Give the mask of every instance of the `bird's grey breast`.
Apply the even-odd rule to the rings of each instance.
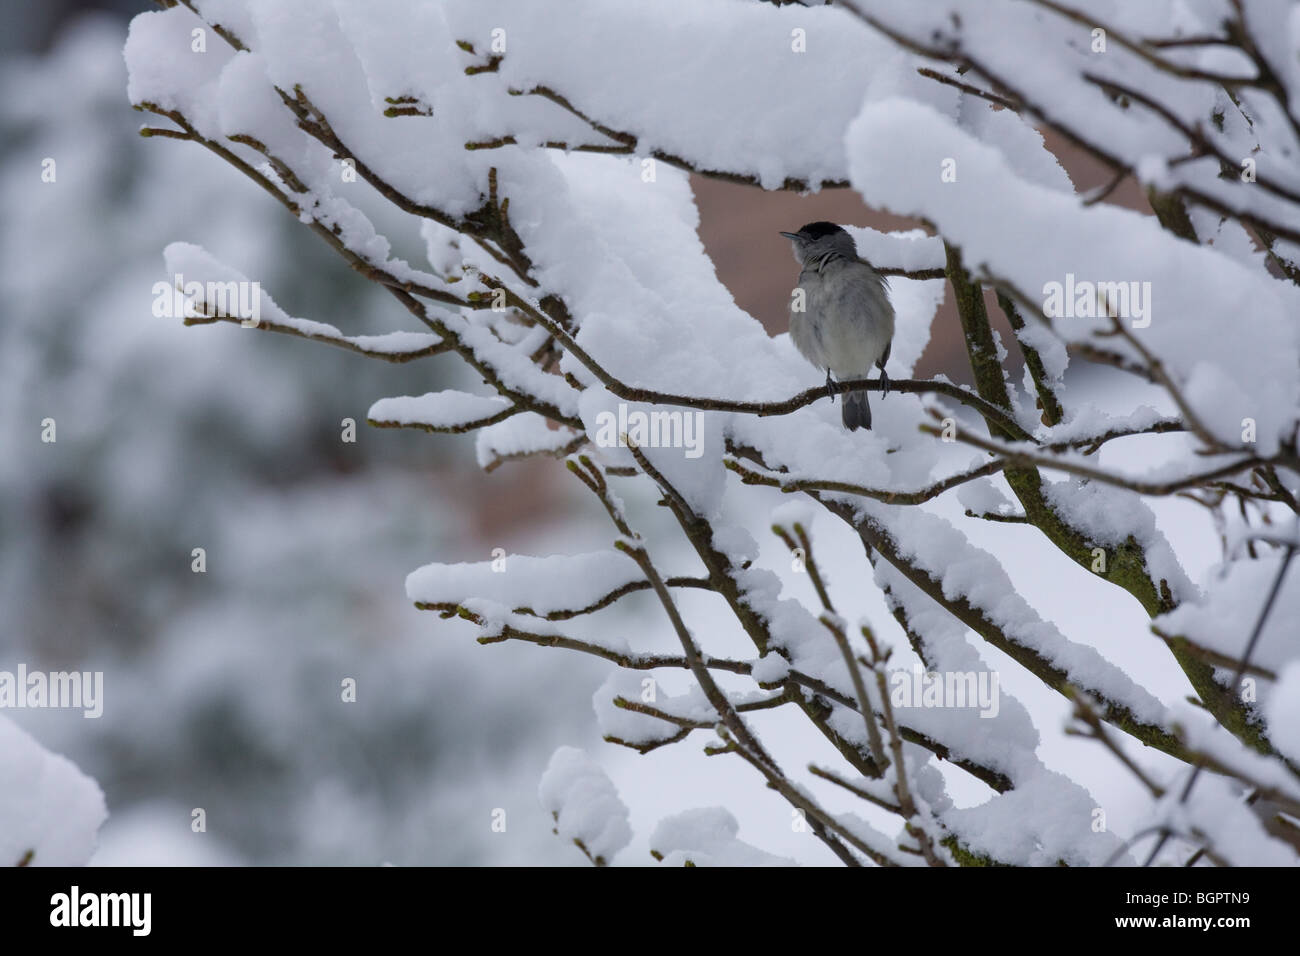
[[[882,333],[892,336],[894,314],[883,277],[871,267],[861,262],[852,261],[835,264],[836,274],[830,285],[835,291],[834,301],[829,304],[840,309],[841,313],[862,324],[868,333],[874,335]]]
[[[807,359],[841,376],[863,376],[883,354],[894,334],[894,314],[883,277],[863,261],[840,257],[810,265],[801,273],[800,284],[806,291],[806,315],[802,323],[792,322],[792,339]],[[796,336],[795,328],[801,324],[805,329]]]

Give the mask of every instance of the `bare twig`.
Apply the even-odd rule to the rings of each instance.
[[[846,664],[859,704],[858,709],[863,718],[868,742],[874,759],[879,766],[886,767],[888,763],[873,709],[857,662],[849,646],[844,630],[836,620],[825,613],[820,620],[824,627],[830,632],[836,643]],[[902,776],[904,772],[901,763],[896,768],[897,775]]]

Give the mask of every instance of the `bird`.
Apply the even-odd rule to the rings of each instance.
[[[812,364],[826,370],[827,392],[833,403],[837,388],[833,375],[842,381],[867,376],[874,364],[880,371],[882,397],[889,392],[889,380],[884,368],[891,350],[896,319],[885,280],[866,260],[859,258],[852,236],[840,226],[823,220],[804,225],[796,232],[779,232],[791,242],[794,257],[801,265],[798,284],[791,294],[790,336],[799,352]],[[842,404],[842,421],[846,430],[871,429],[871,411],[866,391],[845,393]]]

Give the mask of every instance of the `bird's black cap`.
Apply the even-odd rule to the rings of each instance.
[[[811,239],[815,240],[830,235],[844,231],[840,226],[826,221],[816,221],[802,226],[799,232]]]

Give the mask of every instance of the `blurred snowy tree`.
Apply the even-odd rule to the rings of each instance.
[[[142,141],[123,93],[125,24],[94,17],[68,30],[48,57],[7,60],[0,82],[0,293],[7,311],[0,332],[0,598],[0,668],[104,670],[106,706],[98,721],[65,711],[12,711],[11,718],[100,781],[113,814],[104,832],[108,859],[118,862],[419,863],[516,862],[559,855],[532,793],[548,748],[567,738],[583,701],[565,707],[526,691],[542,678],[585,695],[599,678],[533,651],[494,671],[464,644],[430,641],[421,616],[400,601],[400,574],[433,546],[487,552],[453,501],[454,481],[420,435],[361,433],[356,442],[342,441],[343,418],[364,420],[365,408],[397,379],[412,388],[457,378],[455,365],[375,366],[349,353],[309,354],[290,341],[226,335],[224,329],[192,331],[152,312],[154,283],[167,280],[159,249],[174,238],[200,238],[237,256],[303,309],[330,311],[359,326],[382,323],[383,292],[336,267],[334,257],[225,164],[174,145]],[[499,805],[520,809],[509,840],[491,830],[490,809]],[[206,810],[207,833],[191,832],[194,807]],[[343,700],[343,680],[356,680],[356,704]],[[485,687],[509,702],[479,707]],[[41,441],[46,418],[58,426],[54,443]],[[206,572],[193,571],[195,547],[205,549]],[[37,853],[31,862],[75,861]]]

